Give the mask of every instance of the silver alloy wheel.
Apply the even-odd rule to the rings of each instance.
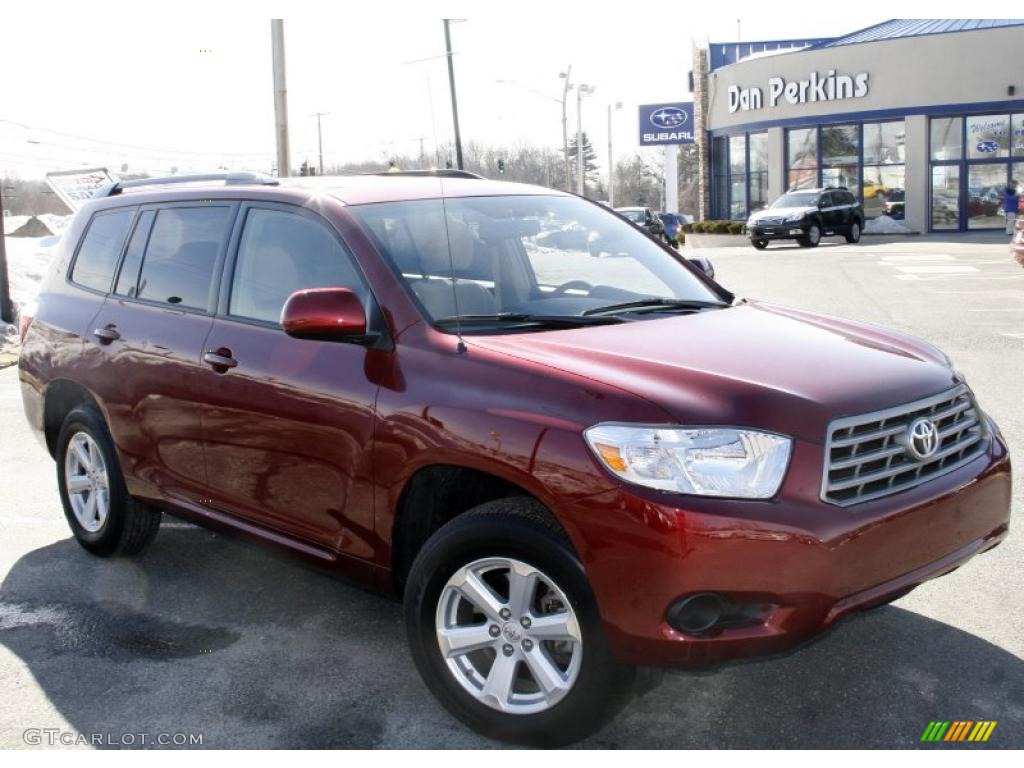
[[[106,521],[109,510],[109,478],[101,450],[95,441],[85,432],[80,432],[74,434],[69,441],[66,449],[64,463],[64,478],[68,499],[75,517],[80,525],[88,532],[94,533],[100,530]]]
[[[812,224],[808,231],[808,239],[811,244],[817,244],[820,240],[820,228],[816,225]]]
[[[583,650],[581,633],[576,615],[568,598],[553,580],[531,565],[512,558],[495,557],[477,560],[459,569],[445,584],[438,602],[435,627],[439,649],[451,673],[464,689],[486,706],[511,714],[532,714],[552,708],[571,691],[580,671]]]
[[[854,222],[851,228],[851,238],[856,242],[860,237],[860,227],[858,223]]]

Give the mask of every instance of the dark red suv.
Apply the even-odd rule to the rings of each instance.
[[[393,176],[280,180],[241,176],[212,181],[114,185],[82,209],[64,238],[24,335],[20,371],[26,413],[56,460],[62,504],[73,533],[87,550],[100,555],[136,553],[154,538],[163,511],[266,541],[404,599],[411,652],[430,689],[458,719],[497,739],[548,744],[572,742],[595,729],[629,690],[635,665],[698,665],[789,648],[815,635],[849,612],[887,602],[998,544],[1008,533],[1011,461],[999,432],[948,359],[930,344],[879,328],[736,298],[677,254],[597,204],[550,190],[478,179]]]

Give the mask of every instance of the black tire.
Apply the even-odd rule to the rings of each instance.
[[[563,746],[585,738],[606,723],[629,700],[635,678],[635,668],[616,665],[612,661],[595,601],[583,567],[561,529],[542,505],[530,498],[518,497],[488,502],[454,519],[436,532],[423,547],[410,570],[404,599],[406,627],[413,658],[430,691],[453,716],[483,735],[506,742],[546,747]],[[461,568],[477,559],[508,556],[531,565],[555,581],[570,602],[578,620],[582,641],[581,667],[571,690],[551,708],[532,714],[512,714],[494,709],[475,698],[458,682],[442,656],[435,629],[437,607],[447,581]]]
[[[752,239],[751,243],[754,248],[759,250],[763,250],[767,248],[769,243],[768,239]]]
[[[817,247],[820,242],[821,234],[821,229],[820,225],[816,223],[812,223],[808,229],[808,234],[802,237],[797,238],[797,241],[800,247],[809,248]]]
[[[159,511],[131,497],[127,491],[113,442],[102,418],[92,408],[80,407],[71,411],[65,419],[58,436],[56,453],[58,485],[65,516],[75,538],[83,548],[98,556],[131,555],[141,552],[157,534],[162,516]],[[75,435],[83,432],[92,439],[101,453],[107,473],[108,483],[109,508],[105,522],[95,531],[86,530],[76,517],[70,502],[65,476],[65,459],[69,444]]]
[[[862,230],[862,226],[859,220],[854,220],[849,229],[845,235],[846,242],[852,244],[860,241]]]

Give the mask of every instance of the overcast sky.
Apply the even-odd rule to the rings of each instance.
[[[596,85],[596,93],[584,101],[583,122],[606,165],[608,103],[622,101],[613,129],[617,157],[635,150],[638,104],[689,99],[686,74],[691,68],[691,41],[734,41],[741,16],[741,40],[755,40],[840,35],[885,19],[869,15],[840,15],[850,4],[831,4],[818,16],[778,4],[729,2],[727,14],[696,10],[684,2],[461,2],[339,2],[268,4],[164,3],[161,15],[146,11],[156,5],[92,2],[67,5],[5,0],[0,38],[4,68],[0,104],[0,171],[26,177],[85,163],[152,171],[210,169],[219,165],[268,171],[275,155],[269,18],[285,17],[288,90],[293,165],[316,160],[316,122],[311,113],[323,112],[324,157],[328,164],[419,152],[420,142],[431,157],[436,143],[447,146],[452,133],[441,19],[446,16],[468,19],[452,28],[463,140],[495,144],[521,141],[561,148],[560,73],[571,63],[573,81]],[[575,130],[575,100],[570,93],[570,131]]]

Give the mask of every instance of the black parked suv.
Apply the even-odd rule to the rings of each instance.
[[[864,215],[862,207],[855,197],[844,187],[828,187],[820,189],[790,190],[767,208],[752,214],[746,224],[753,247],[764,250],[771,240],[786,239],[795,239],[801,247],[817,247],[822,236],[843,235],[849,243],[859,242],[864,223]]]

